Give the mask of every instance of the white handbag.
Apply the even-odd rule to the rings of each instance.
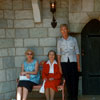
[[[44,87],[46,80],[44,80],[42,85],[39,91],[39,93],[45,93],[45,88]]]

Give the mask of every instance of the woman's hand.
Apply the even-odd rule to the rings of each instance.
[[[50,81],[54,80],[54,78],[49,78]]]
[[[77,67],[79,73],[80,71],[80,64],[78,62]]]
[[[21,76],[28,74],[25,72],[21,72],[20,75],[23,75]]]
[[[26,76],[29,80],[30,76],[29,73],[28,75],[27,73]]]

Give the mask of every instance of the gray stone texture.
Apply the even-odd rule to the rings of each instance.
[[[60,37],[61,36],[60,29],[61,28],[52,29],[54,28],[49,28],[48,31],[48,36],[51,37]]]
[[[8,52],[9,56],[15,56],[15,48],[8,48]]]
[[[26,0],[22,1],[25,3],[23,3],[24,9],[32,9],[32,7],[31,0]]]
[[[16,29],[16,38],[28,38],[29,37],[29,33],[28,29]]]
[[[35,39],[24,39],[24,46],[27,47],[35,46],[39,46],[39,45],[38,41],[39,43],[38,38],[33,38]]]
[[[1,19],[0,20],[0,28],[7,28],[7,20]]]
[[[6,29],[6,37],[9,38],[15,38],[15,29]]]
[[[6,74],[7,80],[8,81],[16,80],[16,69],[14,68],[10,68],[6,70]]]
[[[16,55],[25,55],[25,50],[26,52],[27,48],[16,48]]]
[[[32,20],[15,20],[14,23],[14,27],[17,28],[27,28],[34,27],[34,21]]]
[[[25,59],[25,57],[23,56],[16,56],[15,59],[15,67],[21,67],[21,66],[23,63]]]
[[[81,10],[82,7],[81,6],[82,1],[81,3],[82,0],[69,0],[69,11],[72,12],[81,12],[82,8]]]
[[[12,20],[7,20],[8,29],[9,28],[13,28],[14,26],[14,21]]]
[[[7,49],[0,49],[0,57],[8,56],[8,52]]]
[[[15,39],[14,43],[15,41],[15,47],[23,47],[23,39]]]
[[[0,38],[5,38],[5,30],[4,29],[0,29]]]
[[[0,2],[0,9],[8,9],[6,10],[11,9],[12,9],[12,0],[2,0],[2,2]]]
[[[45,28],[32,28],[34,29],[30,29],[30,38],[35,37],[47,37],[47,29]]]
[[[6,75],[5,70],[0,70],[0,82],[6,81],[6,76],[5,73]]]
[[[13,0],[13,9],[15,10],[19,9],[18,10],[23,8],[23,1],[21,0]]]
[[[89,12],[94,11],[94,0],[82,0],[82,11],[84,11]]]
[[[100,11],[100,0],[95,0],[95,5],[94,8],[95,6],[95,11]]]
[[[40,46],[56,46],[56,38],[40,38]]]
[[[13,57],[5,57],[4,56],[3,61],[4,68],[14,68],[15,66],[15,58]]]
[[[1,57],[0,60],[0,69],[3,69],[3,62]]]
[[[0,19],[4,18],[3,17],[3,10],[0,10]]]
[[[4,18],[7,19],[14,19],[14,11],[12,10],[4,10]]]
[[[0,39],[0,48],[13,47],[14,47],[14,40],[12,39]]]
[[[21,10],[16,10],[15,13],[15,18],[18,19],[33,19],[33,15],[32,10],[23,10],[19,11]]]

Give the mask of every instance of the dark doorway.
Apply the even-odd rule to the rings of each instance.
[[[82,77],[83,75],[82,80],[82,84],[83,94],[94,95],[100,95],[100,21],[96,20],[98,19],[94,19],[92,20],[86,24],[86,25],[83,29],[81,35],[81,47],[82,45],[81,49],[82,53],[81,52],[82,56],[82,74],[83,72]]]

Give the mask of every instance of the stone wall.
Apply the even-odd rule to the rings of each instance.
[[[32,7],[31,0],[0,0],[0,100],[8,100],[12,98],[15,98],[16,90],[16,79],[18,76],[21,68],[20,68],[25,58],[24,53],[27,49],[27,48],[31,48],[35,53],[35,58],[39,60],[39,61],[47,59],[47,54],[50,49],[52,49],[56,50],[57,39],[60,35],[59,26],[61,23],[68,23],[68,0],[57,0],[57,8],[56,17],[58,24],[56,28],[54,29],[51,27],[52,15],[50,11],[49,4],[49,0],[42,0],[42,22],[37,24],[34,21],[32,10]]]

